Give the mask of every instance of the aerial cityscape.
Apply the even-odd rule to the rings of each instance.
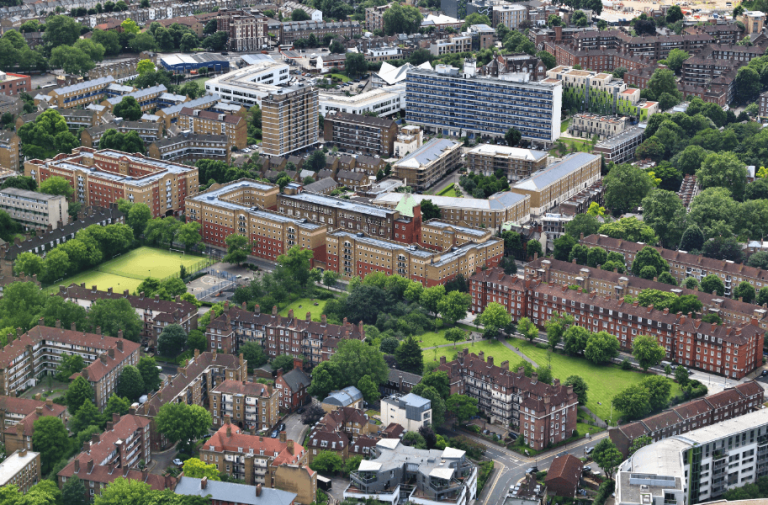
[[[768,503],[768,128],[768,0],[279,0],[0,0],[0,505],[754,505]]]

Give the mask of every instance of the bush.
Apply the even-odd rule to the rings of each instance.
[[[603,505],[615,490],[615,482],[612,480],[605,480],[600,486],[594,500],[593,505]]]
[[[632,366],[631,362],[627,359],[626,359],[622,362],[621,366],[622,370],[632,370]]]
[[[479,469],[478,476],[477,492],[480,493],[488,480],[493,470],[494,466],[494,462],[492,461],[487,461],[481,464]]]

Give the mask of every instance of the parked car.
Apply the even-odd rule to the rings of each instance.
[[[285,423],[281,423],[278,428],[280,432],[285,431],[286,427]]]
[[[530,474],[538,472],[538,467],[536,466],[532,466],[534,467],[530,467],[526,470],[526,474]]]
[[[175,465],[180,467],[183,466],[183,461],[178,458],[176,458],[171,462]]]
[[[594,448],[595,447],[589,447],[585,449],[585,454],[589,455],[593,452]]]
[[[583,471],[587,473],[591,472],[591,466],[585,466],[583,469]]]
[[[271,438],[276,438],[278,437],[279,431],[278,430],[274,430],[271,434]]]
[[[768,375],[768,370],[763,370],[763,373],[762,371],[761,376],[765,376]]]

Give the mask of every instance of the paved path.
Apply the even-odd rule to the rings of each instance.
[[[597,426],[603,428],[607,428],[608,426],[606,422],[605,422],[595,414],[588,409],[588,408],[584,406],[582,406],[578,407],[583,410],[585,412],[596,422]]]
[[[532,364],[533,366],[538,368],[539,365],[527,356],[521,352],[518,348],[508,343],[506,339],[500,339],[503,345],[517,354],[525,360]]]

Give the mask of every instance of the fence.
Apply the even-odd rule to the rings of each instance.
[[[95,270],[101,272],[138,280],[143,280],[147,278],[147,275],[141,275],[127,272],[123,269],[115,269],[100,265],[95,268]],[[203,269],[208,267],[213,264],[213,258],[208,257],[193,265],[186,267],[187,276],[194,274]],[[174,278],[180,278],[180,271],[158,280],[161,282]]]
[[[202,273],[205,275],[210,275],[224,279],[224,281],[204,290],[201,292],[194,294],[198,300],[202,300],[214,293],[219,292],[236,285],[237,281],[237,276],[226,271],[222,271],[213,269],[209,269]]]

